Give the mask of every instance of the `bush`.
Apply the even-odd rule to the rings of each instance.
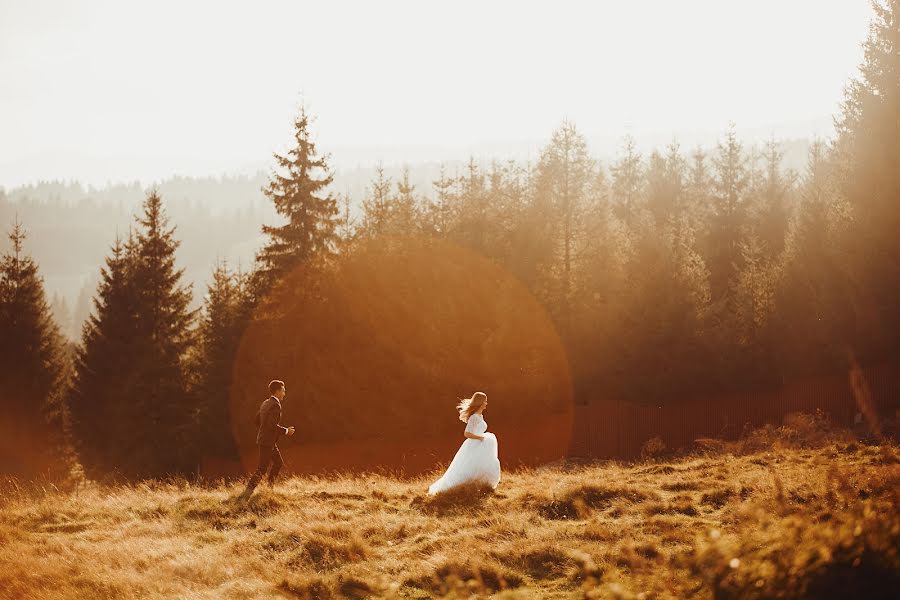
[[[827,416],[818,409],[814,414],[802,413],[796,413],[785,416],[782,427],[776,427],[770,424],[748,432],[732,447],[736,454],[749,454],[773,448],[813,448],[836,442],[849,442],[851,438],[849,432],[833,428]]]
[[[647,460],[659,457],[665,452],[666,446],[661,437],[655,436],[646,441],[641,448],[641,457],[643,460]]]

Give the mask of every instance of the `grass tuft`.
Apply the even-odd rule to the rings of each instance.
[[[628,503],[639,503],[647,499],[647,493],[629,488],[606,488],[593,485],[583,485],[567,489],[559,498],[539,501],[538,506],[538,512],[544,518],[550,520],[571,520],[588,518],[596,510],[609,508],[615,500],[620,499]]]

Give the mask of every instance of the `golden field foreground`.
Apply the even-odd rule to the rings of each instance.
[[[894,443],[864,445],[843,435],[812,436],[792,428],[767,429],[737,443],[707,442],[704,450],[687,457],[630,464],[554,467],[506,474],[495,494],[473,488],[431,499],[423,493],[431,477],[407,480],[371,475],[290,478],[242,503],[235,500],[241,483],[194,485],[181,482],[104,487],[84,486],[71,493],[6,488],[0,501],[0,593],[3,598],[250,598],[477,597],[495,594],[502,598],[890,598],[900,587],[900,517],[896,511],[900,488],[900,452]]]

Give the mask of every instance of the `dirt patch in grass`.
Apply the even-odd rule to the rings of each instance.
[[[440,565],[429,575],[407,580],[405,586],[416,588],[443,595],[465,593],[465,598],[474,593],[477,597],[484,593],[495,593],[502,590],[519,588],[523,583],[523,578],[513,571],[502,566],[483,561],[469,561],[465,562],[449,561]]]
[[[596,510],[608,509],[616,499],[633,504],[642,502],[648,498],[648,494],[632,488],[607,488],[591,485],[573,487],[565,491],[557,498],[533,500],[529,503],[535,504],[540,517],[550,520],[575,520],[587,518]]]
[[[514,570],[526,573],[535,580],[550,580],[569,576],[579,563],[566,552],[556,547],[549,546],[522,552],[495,556],[500,563]]]
[[[315,529],[302,537],[291,534],[282,546],[291,547],[291,543],[296,550],[290,551],[290,556],[287,561],[288,566],[296,568],[307,568],[311,567],[317,572],[334,570],[350,564],[365,560],[370,554],[370,549],[367,544],[357,533],[345,528],[323,529]]]
[[[179,499],[176,503],[174,512],[185,519],[212,522],[225,522],[248,516],[265,516],[275,514],[287,507],[286,498],[274,495],[256,495],[245,501],[235,498],[222,499],[212,495],[191,495]]]
[[[666,491],[676,492],[689,491],[696,491],[703,488],[703,483],[698,481],[680,481],[661,485],[662,489]]]
[[[729,501],[731,499],[737,495],[733,489],[729,488],[721,488],[703,494],[701,498],[701,504],[711,506],[716,509],[719,509],[726,505]]]
[[[699,514],[698,510],[690,500],[677,500],[669,503],[653,502],[644,506],[644,514],[648,516],[652,516],[670,514],[679,514],[693,517]]]
[[[288,579],[284,579],[276,586],[281,590],[297,598],[304,600],[330,600],[335,597],[327,580],[319,576],[316,575],[308,577],[292,577]]]

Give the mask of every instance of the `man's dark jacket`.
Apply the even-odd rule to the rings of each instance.
[[[288,429],[280,425],[280,421],[282,416],[282,409],[280,401],[275,396],[269,396],[261,405],[256,417],[256,423],[258,427],[258,431],[256,443],[260,446],[274,446],[280,434],[287,434]]]

